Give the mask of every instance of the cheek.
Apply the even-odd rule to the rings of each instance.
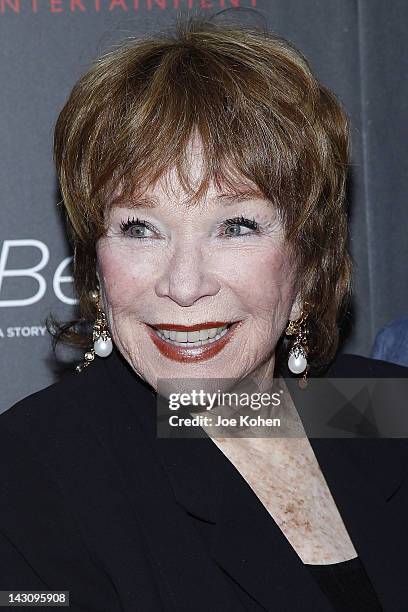
[[[135,303],[138,297],[148,289],[149,279],[151,279],[148,268],[144,265],[140,257],[135,258],[135,254],[126,249],[115,249],[108,244],[98,246],[97,251],[98,265],[103,283],[105,296],[110,305],[113,309]]]
[[[261,309],[275,304],[281,300],[285,302],[291,296],[293,288],[293,272],[286,249],[274,246],[268,248],[246,253],[243,259],[230,262],[229,268],[234,271],[230,275],[230,285],[241,297],[245,302]]]

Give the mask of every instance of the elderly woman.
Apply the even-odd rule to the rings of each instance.
[[[179,21],[174,32],[131,40],[102,56],[76,84],[59,117],[55,132],[55,157],[74,253],[74,279],[82,318],[60,327],[59,338],[85,348],[83,362],[60,382],[21,401],[1,415],[0,586],[2,590],[65,592],[73,611],[169,611],[314,610],[400,610],[408,608],[405,571],[408,495],[406,440],[352,440],[306,436],[307,398],[312,398],[312,412],[328,410],[337,396],[334,391],[322,400],[313,395],[315,383],[330,378],[405,378],[406,368],[352,355],[337,355],[340,319],[346,311],[351,287],[351,264],[346,248],[345,180],[348,166],[349,122],[339,102],[313,75],[305,58],[286,40],[258,29],[191,18]],[[169,399],[171,390],[188,390],[191,378],[205,389],[232,390],[238,385],[283,391],[281,413],[299,435],[253,435],[245,428],[211,431],[211,421],[202,421],[201,436],[157,436],[157,399]],[[187,401],[188,413],[211,416],[207,404],[197,413]]]

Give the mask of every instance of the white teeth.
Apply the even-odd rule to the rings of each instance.
[[[180,332],[177,331],[175,340],[178,342],[187,342],[188,338],[187,339],[188,334],[189,333],[184,331]]]
[[[200,333],[200,331],[194,331],[192,332],[188,332],[187,337],[188,342],[197,342],[200,338],[199,339]]]
[[[170,330],[160,330],[154,329],[155,333],[161,338],[172,344],[191,348],[211,343],[217,340],[227,333],[227,325],[217,328],[205,329],[190,332]]]

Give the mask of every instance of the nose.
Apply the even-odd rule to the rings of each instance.
[[[168,258],[165,268],[158,280],[155,287],[156,294],[160,297],[167,297],[181,306],[191,306],[201,298],[207,296],[213,296],[217,294],[220,289],[220,284],[213,274],[211,267],[210,260],[204,256],[202,245],[198,244],[193,245],[190,241],[176,247],[171,257]]]

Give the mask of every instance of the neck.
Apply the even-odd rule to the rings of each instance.
[[[250,378],[255,381],[260,392],[266,392],[267,390],[271,390],[274,384],[275,354],[272,354],[268,361],[260,365],[257,369],[255,373],[251,374]]]

